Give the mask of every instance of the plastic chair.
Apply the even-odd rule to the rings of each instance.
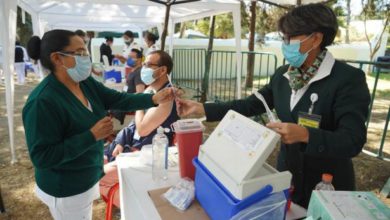
[[[104,66],[106,67],[104,68],[108,68],[110,66],[109,63],[108,57],[105,55],[102,56]]]
[[[112,215],[114,196],[117,191],[118,191],[119,187],[119,183],[117,183],[112,187],[111,187],[108,193],[107,197],[106,197],[103,195],[101,195],[106,204],[106,215],[105,219],[107,220],[111,220],[112,219]]]

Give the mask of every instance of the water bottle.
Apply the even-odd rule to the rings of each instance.
[[[323,174],[322,175],[322,181],[317,184],[315,188],[315,190],[319,190],[334,191],[335,189],[333,185],[332,186],[332,182],[333,176],[330,174],[325,173]]]
[[[164,133],[164,128],[160,127],[157,129],[157,133],[154,137],[152,143],[152,158],[153,156],[152,165],[152,177],[154,181],[156,181],[167,180],[168,158],[168,139],[166,135]]]

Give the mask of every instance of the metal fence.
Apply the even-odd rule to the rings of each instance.
[[[194,91],[194,96],[199,100],[203,93],[207,101],[228,101],[236,98],[237,90],[237,63],[235,51],[220,51],[216,50],[207,52],[205,49],[175,49],[173,52],[174,63],[173,78],[174,82],[178,85]],[[371,102],[369,108],[369,116],[366,124],[369,132],[376,132],[376,135],[380,136],[379,147],[372,147],[363,151],[366,153],[375,156],[381,159],[389,160],[384,153],[385,142],[388,141],[387,133],[390,116],[390,99],[383,101],[381,97],[381,106],[375,106],[378,101],[377,96],[377,87],[382,83],[381,77],[383,73],[382,70],[390,68],[388,63],[378,62],[372,62],[349,60],[341,60],[347,63],[363,70],[368,71],[373,70],[374,80],[370,86],[371,90]],[[275,54],[242,51],[241,54],[241,97],[245,97],[251,94],[254,89],[259,89],[269,82],[270,77],[275,71],[277,67],[277,58]],[[246,86],[245,79],[248,70],[248,66],[253,68],[253,78],[251,86]],[[252,55],[253,65],[248,65],[249,60]],[[378,134],[378,124],[385,127],[379,128],[381,134]],[[371,126],[368,125],[374,121],[376,122]],[[381,111],[380,115],[375,111]]]
[[[173,51],[174,67],[172,73],[172,78],[175,83],[176,84],[181,87],[189,89],[194,90],[197,96],[199,96],[201,92],[202,84],[202,80],[204,76],[205,71],[206,51],[205,49],[174,49]]]
[[[195,91],[195,97],[200,98],[204,93],[207,101],[227,101],[232,100],[236,97],[237,91],[237,60],[235,51],[221,51],[215,50],[208,52],[204,49],[175,49],[173,52],[174,66],[172,78],[177,85]],[[270,76],[275,72],[277,65],[277,59],[276,55],[269,53],[247,52],[241,52],[241,96],[244,97],[250,95],[253,89],[258,89],[268,83]],[[245,79],[248,69],[247,64],[251,56],[253,57],[253,63],[252,67],[253,75],[252,86],[245,86]],[[211,61],[208,63],[208,58]]]
[[[386,83],[384,79],[380,78],[385,74],[390,74],[386,73],[390,68],[390,64],[383,62],[374,62],[351,60],[340,60],[365,71],[369,73],[374,76],[374,80],[373,84],[368,86],[371,87],[372,85],[371,94],[371,103],[370,101],[368,116],[366,124],[369,133],[370,132],[379,131],[381,137],[378,149],[373,148],[368,150],[364,148],[364,152],[370,155],[377,157],[381,159],[390,160],[390,158],[385,156],[384,149],[385,144],[388,137],[386,136],[388,128],[390,117],[390,99],[384,95],[378,98],[377,95],[378,86],[381,86],[382,83]],[[384,91],[390,94],[390,88],[386,88]],[[377,127],[384,123],[383,130]],[[372,122],[376,122],[375,125],[369,126]],[[379,101],[381,105],[376,105]]]

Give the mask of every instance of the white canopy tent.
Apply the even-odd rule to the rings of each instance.
[[[16,156],[14,146],[14,125],[13,121],[14,113],[14,84],[12,74],[14,70],[14,56],[16,29],[17,5],[32,16],[33,34],[42,37],[46,30],[55,29],[67,29],[74,30],[79,29],[99,31],[117,31],[132,30],[139,33],[142,37],[142,31],[156,26],[162,34],[162,26],[165,16],[165,5],[156,2],[165,2],[165,0],[0,0],[0,12],[1,44],[3,47],[3,69],[5,77],[6,91],[6,98],[10,145],[12,157],[11,163],[16,162]],[[239,0],[200,0],[191,2],[190,0],[170,0],[177,2],[171,6],[170,15],[168,22],[168,30],[170,37],[169,50],[172,55],[173,45],[174,24],[186,21],[193,20],[229,12],[233,14],[237,61],[237,85],[241,85],[241,29],[240,20],[241,20]],[[262,2],[274,5],[289,5],[304,4],[316,2],[323,2],[323,0],[257,0]],[[237,86],[237,99],[241,96],[241,86]]]
[[[11,152],[12,156],[11,164],[16,162],[16,157],[14,145],[14,84],[13,80],[15,40],[16,30],[17,5],[32,16],[33,34],[42,37],[46,30],[55,29],[65,29],[74,30],[79,29],[99,31],[120,31],[131,30],[137,32],[142,36],[142,31],[149,29],[151,27],[158,27],[160,34],[162,31],[162,27],[165,17],[165,10],[166,6],[149,0],[35,0],[1,0],[0,5],[1,16],[0,22],[3,50],[3,67],[5,76],[7,112]],[[241,47],[240,6],[239,1],[233,0],[201,0],[192,2],[184,0],[178,0],[171,7],[168,25],[170,52],[172,55],[172,51],[174,28],[174,24],[186,21],[193,20],[229,12],[232,12],[234,21],[234,30],[236,39],[237,55],[237,76],[241,76],[240,70],[241,62]],[[237,83],[240,84],[241,77],[237,77]]]

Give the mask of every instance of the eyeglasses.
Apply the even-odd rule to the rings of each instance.
[[[288,45],[295,42],[299,42],[302,43],[309,39],[312,35],[313,37],[313,33],[310,34],[305,38],[303,40],[299,40],[297,39],[291,40],[292,37],[296,37],[294,36],[289,36],[281,34],[279,34],[285,44]]]
[[[86,51],[60,51],[57,53],[63,54],[61,55],[80,56],[90,56],[88,52]]]
[[[148,68],[150,68],[154,66],[156,67],[160,67],[160,65],[159,64],[155,64],[147,62],[143,62],[143,64],[142,65]]]

